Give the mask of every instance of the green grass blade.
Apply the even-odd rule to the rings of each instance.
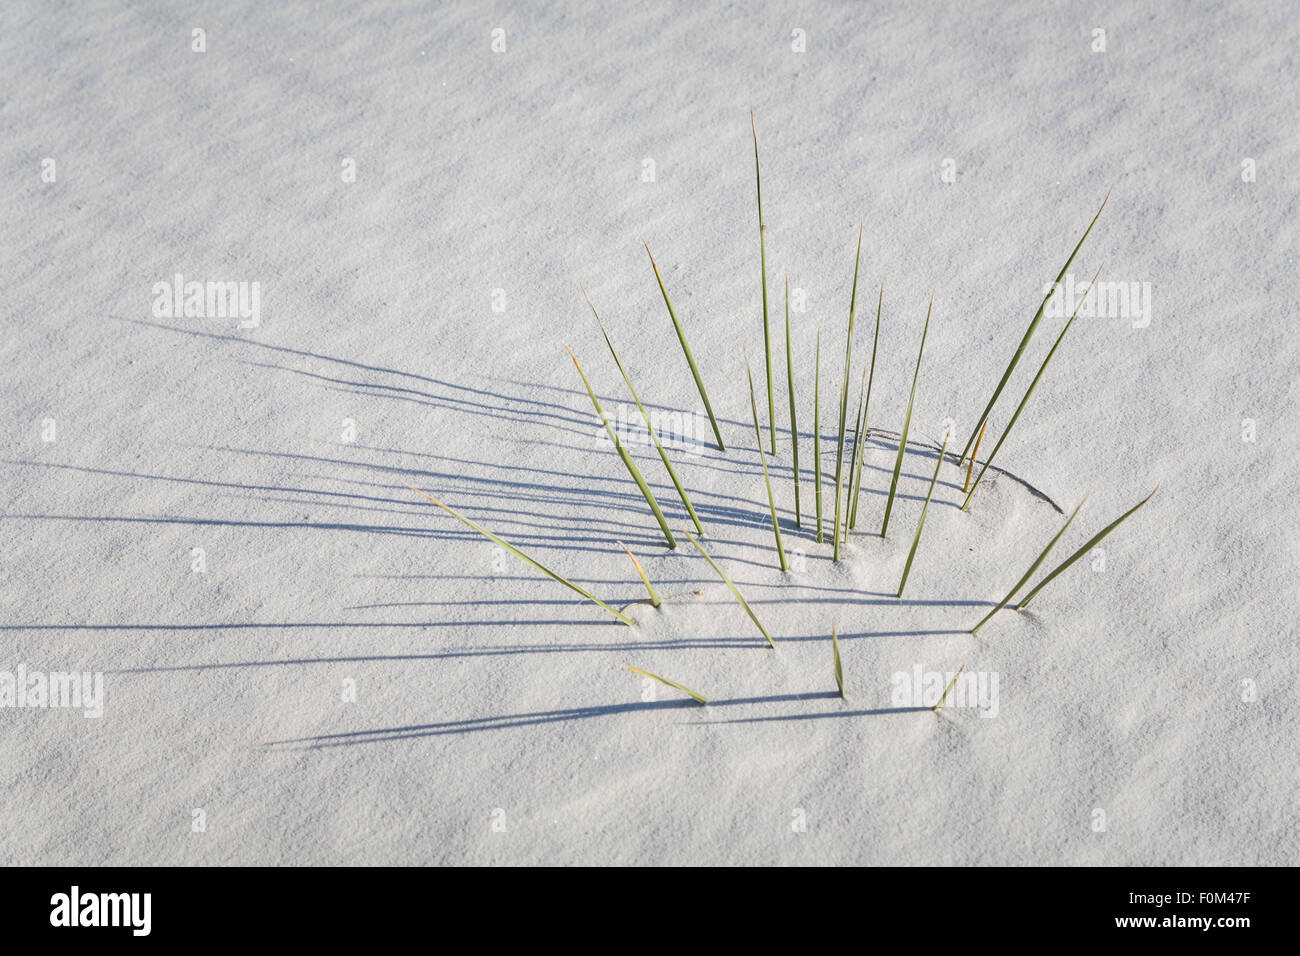
[[[845,364],[841,390],[835,477],[836,496],[833,533],[833,560],[839,561],[843,475],[842,471],[849,382],[851,370],[852,349],[856,300],[856,290],[859,274],[862,227],[860,226],[856,257],[849,318],[846,341]]]
[[[903,427],[900,437],[897,455],[882,525],[881,538],[885,537],[894,501],[906,447],[920,367],[931,314],[933,299],[928,308],[911,390]]]
[[[820,446],[820,326],[817,332],[815,360],[814,429],[815,498],[817,531],[817,543],[823,543],[822,473]]]
[[[626,669],[633,672],[656,681],[686,694],[702,704],[707,704],[707,698],[685,686],[656,674],[641,669],[636,667],[626,666]]]
[[[409,486],[413,491],[431,501],[441,509],[543,573],[601,607],[629,626],[634,626],[635,622],[596,597],[589,592],[541,564],[505,540],[458,513],[429,494],[416,488]]]
[[[847,511],[843,529],[845,542],[848,538],[848,532],[852,525],[851,508],[848,503],[852,498],[853,476],[860,452],[860,445],[862,434],[864,397],[867,373],[867,369],[864,365],[862,377],[860,384],[859,403],[855,416],[854,425],[854,434],[849,462],[849,479],[846,494],[846,507]]]
[[[586,376],[572,351],[568,350],[597,412],[616,450],[644,497],[659,525],[667,543],[670,548],[676,548],[676,541],[653,494],[635,463],[618,437],[616,432],[608,420]]]
[[[916,554],[932,496],[946,451],[947,437],[945,437],[941,447],[934,471],[920,515],[917,526],[904,568],[897,593],[897,597],[901,598]]]
[[[993,394],[979,419],[975,424],[958,463],[959,467],[964,463],[972,444],[1009,379],[1037,328],[1044,314],[1047,304],[1056,291],[1064,276],[1104,208],[1109,197],[1109,190],[1101,206],[1058,275],[1056,280],[1038,308]]]
[[[701,523],[686,492],[671,463],[668,456],[653,427],[650,419],[610,338],[584,288],[583,292],[614,360],[640,413],[649,434],[674,485],[698,533],[704,535]]]
[[[834,672],[837,688],[842,699],[847,699],[843,676],[841,659],[837,636],[836,625],[833,623],[832,635]]]
[[[632,561],[648,592],[651,605],[657,609],[662,603],[659,596],[654,589],[644,569],[639,561],[626,545],[619,541],[618,543],[628,555]]]
[[[862,471],[870,401],[873,383],[881,319],[881,310],[883,302],[883,279],[878,299],[878,306],[867,390],[860,428],[863,430],[864,438],[862,449],[858,457],[854,472],[852,499],[849,511],[849,528],[855,527],[859,500]]]
[[[681,346],[706,409],[720,451],[725,451],[718,424],[715,417],[700,373],[688,343],[682,326],[669,297],[661,275],[647,245],[646,250]]]
[[[1061,528],[1046,545],[1026,572],[1016,583],[1002,600],[978,623],[971,629],[970,634],[976,634],[983,625],[1007,605],[1036,572],[1048,555],[1076,517],[1086,500],[1086,495]]]
[[[768,642],[771,648],[775,650],[775,642],[741,594],[734,582],[710,556],[690,532],[684,532],[687,537],[714,570],[726,584],[735,598],[758,628]]]
[[[945,689],[940,699],[932,709],[933,712],[937,713],[942,709],[948,697],[964,670],[964,665],[962,665],[958,672],[954,676]]]
[[[789,311],[789,288],[787,271],[785,279],[785,344],[787,363],[787,381],[791,431],[796,521],[797,526],[801,527],[800,477],[799,466],[799,442],[797,424],[796,405],[790,332]]]
[[[763,216],[761,198],[761,179],[759,171],[759,159],[753,111],[751,107],[751,124],[753,135],[756,177],[757,202],[760,237],[760,253],[763,319],[768,404],[770,430],[771,454],[776,455],[776,444],[771,343],[765,257],[765,227]]]
[[[1067,569],[1079,558],[1088,552],[1125,520],[1145,504],[1156,493],[1156,487],[1147,497],[1108,525],[1100,532],[1091,538],[1088,542],[1051,572],[1017,605],[1017,610],[1023,610],[1040,590],[1053,579]]]
[[[1100,272],[1099,268],[1070,318],[1065,324],[1030,384],[1011,418],[982,467],[968,493],[962,506],[963,511],[969,510],[972,498],[985,473],[1027,404],[1032,393],[1073,322]]]
[[[778,519],[765,457],[762,447],[762,437],[758,419],[751,374],[746,349],[745,360],[757,446],[760,457],[768,498],[776,546],[779,558],[780,568],[783,572],[788,570],[787,563],[780,532]]]

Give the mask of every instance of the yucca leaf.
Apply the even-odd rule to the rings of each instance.
[[[452,516],[505,549],[533,567],[603,608],[629,626],[634,626],[635,622],[579,586],[546,567],[505,540],[458,513],[429,494],[416,488],[409,486],[412,491],[423,496]]]
[[[579,284],[615,362],[640,413],[649,434],[676,489],[698,533],[704,535],[703,528],[690,500],[670,461],[668,456],[653,427],[649,416],[644,408],[624,366],[584,287]]]
[[[1030,579],[1071,524],[1088,498],[1085,497],[1077,506],[1061,528],[1046,545],[1025,573],[1016,583],[1002,600],[978,623],[971,629],[970,634],[976,634],[980,628],[998,612],[1004,608]]]
[[[714,570],[726,584],[735,598],[758,628],[768,642],[771,648],[775,649],[774,641],[744,598],[732,580],[688,531],[684,531],[687,537]]]
[[[1100,532],[1091,538],[1088,542],[1050,573],[1036,586],[1029,593],[1017,606],[1017,610],[1023,610],[1037,593],[1047,584],[1095,546],[1125,520],[1145,504],[1156,493],[1156,487],[1147,497],[1108,525]]]
[[[849,381],[851,370],[852,350],[857,286],[860,262],[861,241],[863,230],[860,226],[857,248],[846,342],[844,374],[841,387],[836,466],[835,473],[836,496],[833,535],[833,560],[839,561],[842,495],[843,489],[842,473]]]
[[[581,377],[588,394],[618,454],[636,483],[660,526],[669,548],[676,548],[676,543],[657,501],[638,468],[607,418],[597,398],[578,361],[571,350],[567,350]]]
[[[962,506],[963,511],[969,510],[973,496],[988,468],[1024,409],[1032,393],[1042,377],[1048,365],[1087,297],[1100,272],[1099,268],[1069,319],[1065,324],[1027,389],[1011,418],[977,476]]]
[[[768,499],[777,551],[779,558],[780,568],[783,572],[788,570],[786,558],[784,550],[765,457],[762,447],[762,436],[758,421],[751,374],[746,349],[745,360],[753,420],[756,435],[757,447],[759,453]]]
[[[684,331],[669,297],[661,275],[647,245],[646,249],[662,294],[683,351],[706,409],[719,449],[725,451],[718,426],[701,376],[686,338]]]
[[[980,417],[977,421],[963,450],[958,465],[964,464],[972,443],[985,422],[1036,330],[1044,314],[1047,304],[1056,291],[1082,245],[1101,213],[1109,197],[1109,190],[1101,206],[1059,273],[1057,278],[1038,308],[992,396]]]
[[[910,395],[902,431],[900,436],[895,465],[893,472],[882,525],[881,538],[885,537],[895,497],[906,447],[920,367],[932,309],[933,298],[928,308]]]
[[[947,436],[945,436],[921,512],[913,541],[908,554],[898,590],[897,597],[901,598],[918,548],[928,509],[946,450]]]
[[[685,686],[656,674],[641,669],[636,667],[626,666],[626,669],[633,672],[656,681],[686,694],[702,704],[707,704],[707,698]]]

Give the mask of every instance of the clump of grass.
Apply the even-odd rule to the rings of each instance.
[[[409,485],[411,490],[424,497],[455,518],[502,547],[528,564],[604,609],[629,626],[634,626],[634,621],[579,586],[546,567],[510,543],[458,513],[431,495]]]
[[[1076,561],[1094,547],[1124,521],[1149,501],[1158,489],[1158,485],[1148,496],[1109,524],[1051,572],[1036,586],[1029,593],[1017,606],[1017,610],[1023,610],[1030,602],[1036,594],[1052,580],[1067,569]]]
[[[962,506],[963,511],[968,510],[975,492],[988,468],[1024,409],[1032,393],[1042,377],[1061,342],[1071,326],[1100,272],[1100,267],[1078,303],[1070,318],[1065,324],[1027,389],[1006,427],[982,467]],[[975,455],[971,462],[973,467]],[[976,445],[976,455],[979,449]]]
[[[883,278],[878,299],[878,306],[869,375],[867,383],[866,399],[863,408],[859,428],[864,437],[862,448],[858,453],[854,473],[852,499],[849,511],[849,528],[855,527],[859,498],[868,419],[870,399],[873,385],[883,300]]]
[[[881,530],[881,538],[885,537],[895,497],[906,447],[920,367],[932,309],[933,299],[931,299],[927,312],[910,395],[902,431],[900,435],[898,449]]]
[[[814,434],[815,496],[817,531],[817,543],[823,543],[822,475],[820,443],[820,326],[817,332],[815,357]]]
[[[962,665],[947,686],[944,691],[940,699],[931,710],[937,714],[944,705],[948,697],[964,670],[964,665]]]
[[[859,271],[862,234],[863,230],[860,226],[855,263],[845,354],[845,364],[841,390],[835,478],[836,496],[833,535],[833,560],[839,561],[840,545],[841,512],[843,488],[842,473],[849,381],[851,369],[856,293]]]
[[[701,523],[686,492],[671,463],[668,456],[653,427],[649,416],[644,408],[624,366],[584,287],[579,284],[613,358],[641,415],[648,432],[675,487],[698,533],[704,535]]]
[[[766,639],[771,648],[775,650],[775,644],[772,638],[744,598],[732,580],[689,532],[683,532],[700,553],[726,584],[733,595]]]
[[[946,451],[947,435],[945,435],[938,457],[934,471],[920,515],[913,541],[911,545],[902,575],[897,593],[897,597],[901,598],[918,548],[928,509]]]
[[[661,275],[646,244],[646,250],[681,346],[706,409],[720,451],[725,451],[718,424],[715,417],[700,373],[693,356],[680,321],[671,302]]]
[[[676,541],[669,528],[666,520],[653,494],[635,463],[621,441],[605,414],[597,398],[578,361],[571,350],[567,350],[579,373],[589,396],[618,454],[646,500],[661,529],[669,548],[676,548]]]
[[[970,489],[970,484],[973,470],[973,466],[978,457],[978,453],[984,433],[988,425],[987,419],[981,429],[977,438],[967,466],[967,473],[963,488],[963,492],[968,492]]]
[[[1076,517],[1086,500],[1086,496],[1077,506],[1061,528],[1046,545],[1025,573],[1016,583],[1002,600],[982,619],[969,631],[974,636],[983,625],[1007,605],[1034,574]]]
[[[760,238],[760,257],[766,373],[771,446],[770,451],[771,455],[776,455],[776,444],[771,343],[768,301],[768,289],[766,281],[765,246],[765,226],[763,216],[761,198],[761,180],[754,114],[751,107],[751,126],[753,133],[756,179],[757,202]]]
[[[833,663],[835,679],[838,691],[840,695],[841,699],[847,699],[845,689],[842,668],[841,658],[838,643],[836,626],[833,622],[832,635]]]
[[[780,568],[783,572],[789,570],[784,550],[765,456],[762,447],[762,438],[757,416],[757,412],[753,389],[752,378],[746,349],[745,352],[745,361],[756,439],[765,482],[776,546]]]
[[[1103,210],[1110,193],[1108,193],[1097,213],[1082,236],[1037,310],[995,390],[979,419],[978,419],[962,452],[958,465],[964,464],[967,454],[976,435],[982,428],[992,409],[1038,327],[1049,301],[1056,291],[1086,238]]]
[[[785,277],[785,338],[787,365],[787,381],[791,430],[796,524],[801,528],[800,478],[799,467],[799,445],[796,412],[796,403],[794,383],[789,314],[789,284],[787,271]]]
[[[628,555],[635,567],[648,592],[651,605],[657,609],[662,603],[661,599],[653,587],[644,569],[639,561],[626,545],[619,541],[618,543]]]
[[[626,669],[640,675],[654,680],[665,685],[673,688],[693,698],[701,704],[707,704],[707,698],[685,686],[676,682],[636,667],[626,666]]]

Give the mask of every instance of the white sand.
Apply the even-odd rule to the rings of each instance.
[[[0,4],[5,336],[1,670],[104,672],[104,717],[41,708],[0,709],[0,863],[1287,863],[1296,861],[1296,507],[1286,477],[1296,466],[1297,82],[1300,33],[1290,4],[965,4],[949,9],[652,4],[631,14],[611,3],[547,14],[503,4],[359,4],[336,16],[250,1],[217,4]],[[936,296],[903,481],[887,541],[877,537],[893,450],[884,438],[870,449],[859,524],[841,565],[794,525],[782,347],[777,349],[779,452],[771,465],[788,548],[807,551],[803,573],[777,571],[740,357],[747,343],[762,390],[762,340],[749,104],[758,114],[774,316],[784,268],[809,299],[793,323],[806,510],[811,511],[813,345],[823,326],[823,451],[830,470],[856,226],[866,220],[853,393],[869,348],[879,277],[887,277],[872,424],[900,428],[926,301]],[[1115,192],[1071,273],[1151,285],[1151,324],[1110,317],[1078,320],[998,460],[1068,509],[1092,492],[1058,559],[1161,482],[1157,497],[1105,543],[1105,572],[1081,560],[1020,615],[1005,610],[974,639],[966,635],[1064,519],[1008,478],[983,488],[963,515],[956,467],[945,465],[904,602],[892,597],[947,417],[966,438],[1049,282],[1112,184]],[[612,412],[627,398],[576,288],[585,281],[648,403],[690,412],[698,402],[639,240],[654,250],[701,364],[730,448],[676,460],[721,560],[779,642],[774,654],[687,542],[671,553],[597,426],[563,346],[573,346]],[[703,589],[625,627],[410,494],[408,483],[428,489],[619,606],[644,595],[617,538],[634,548],[663,592]],[[999,677],[998,711],[891,712],[891,674],[962,666]],[[152,286],[175,275],[260,283],[261,321],[154,317]],[[1063,322],[1047,318],[997,408],[989,448]],[[664,674],[712,697],[703,709],[662,687],[651,705],[627,664]],[[653,452],[634,452],[677,528],[686,518]],[[838,620],[850,701],[832,700],[830,625]],[[206,29],[207,52],[190,51],[193,27]]]

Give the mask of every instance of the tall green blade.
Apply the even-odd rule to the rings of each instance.
[[[862,436],[864,394],[867,374],[865,365],[860,383],[859,404],[855,414],[854,427],[854,434],[849,462],[849,483],[846,495],[846,508],[852,497],[852,480],[855,467],[860,451],[860,444]],[[843,535],[846,542],[848,538],[848,532],[851,525],[851,507],[844,523]]]
[[[756,403],[754,397],[752,378],[746,349],[745,360],[757,446],[760,457],[766,488],[780,568],[783,572],[788,570],[786,558],[783,547],[775,505],[765,456],[762,447],[762,437],[757,415]]]
[[[1023,610],[1037,593],[1047,584],[1095,546],[1125,520],[1145,504],[1156,493],[1156,488],[1147,497],[1107,526],[1044,578],[1017,606],[1017,610]]]
[[[785,343],[787,363],[787,381],[791,431],[795,501],[796,524],[801,527],[800,481],[799,460],[799,442],[796,413],[796,404],[790,331],[789,310],[789,287],[787,270],[785,281]]]
[[[883,301],[883,279],[878,299],[878,307],[869,376],[867,386],[866,399],[862,414],[862,418],[860,427],[864,434],[864,440],[862,448],[858,456],[853,481],[852,501],[849,516],[849,527],[854,528],[856,522],[866,438],[870,399],[873,385],[881,317],[881,309]]]
[[[970,634],[976,634],[982,626],[1009,603],[1019,591],[1031,578],[1076,517],[1086,500],[1086,495],[1061,528],[1046,545],[1026,572],[1016,583],[1002,600],[983,618],[971,630]]]
[[[1056,280],[1040,305],[986,407],[972,430],[958,463],[959,468],[965,462],[967,453],[1018,363],[1043,316],[1047,305],[1101,213],[1109,197],[1109,190],[1101,206],[1058,275]]]
[[[455,511],[424,491],[411,486],[411,490],[426,498],[455,518],[502,547],[528,564],[606,610],[629,626],[634,626],[635,622],[579,586],[546,567],[508,542]]]
[[[644,497],[659,525],[667,543],[670,548],[676,548],[676,541],[653,494],[635,463],[618,437],[616,432],[608,420],[576,357],[568,350],[597,412],[616,450]]]
[[[846,341],[845,364],[841,390],[835,478],[836,496],[833,535],[833,560],[839,561],[842,494],[843,488],[843,456],[849,381],[851,366],[855,308],[856,304],[856,290],[859,272],[862,231],[860,226],[851,298],[850,310]]]
[[[680,343],[708,415],[719,449],[725,451],[719,428],[710,403],[701,375],[694,359],[681,324],[669,297],[661,275],[647,245],[646,250]]]
[[[1026,391],[1005,429],[981,468],[962,505],[962,511],[969,510],[973,495],[989,466],[1025,407],[1032,393],[1078,313],[1100,272],[1100,267],[1079,301],[1070,318],[1065,324]]]
[[[704,535],[701,523],[685,490],[674,469],[664,448],[653,427],[649,416],[643,406],[623,364],[585,289],[580,285],[611,354],[640,413],[649,434],[673,483],[698,533]]]
[[[820,326],[817,332],[815,357],[814,434],[815,494],[816,517],[817,523],[817,542],[822,544],[823,538],[822,477],[822,466],[820,448]]]
[[[764,338],[767,388],[770,430],[771,454],[776,455],[776,444],[771,343],[765,259],[765,228],[762,209],[758,150],[753,112],[751,108],[751,125],[753,136],[756,176],[757,201],[760,236],[760,255]]]
[[[711,557],[689,531],[685,531],[686,536],[715,571],[727,585],[733,595],[766,639],[772,649],[775,649],[775,644],[772,638],[744,598],[732,580]]]
[[[906,447],[920,367],[931,314],[933,300],[931,300],[927,313],[907,409],[901,434],[881,531],[881,538],[885,537],[894,501]]]
[[[897,597],[901,598],[916,554],[932,496],[946,451],[947,437],[945,436],[921,512],[916,530],[904,568],[897,593]]]

